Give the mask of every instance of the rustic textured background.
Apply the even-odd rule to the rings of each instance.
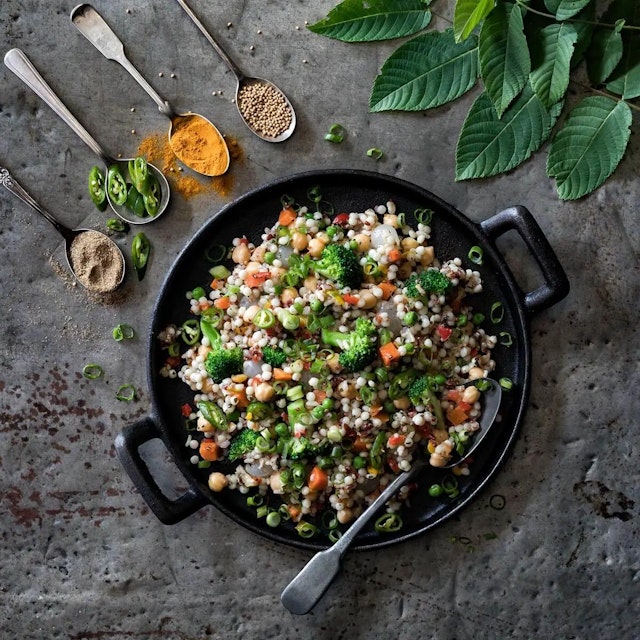
[[[293,98],[299,118],[295,137],[280,147],[261,142],[244,129],[232,103],[234,79],[175,2],[97,0],[95,5],[124,41],[131,60],[175,109],[202,112],[238,143],[240,153],[223,188],[189,200],[174,194],[170,212],[145,229],[156,250],[143,283],[130,274],[120,295],[108,304],[88,296],[66,276],[61,240],[49,226],[4,190],[0,193],[0,237],[3,241],[0,358],[0,634],[2,638],[128,639],[273,638],[543,638],[636,638],[640,596],[638,462],[638,303],[639,293],[637,204],[640,199],[636,126],[627,157],[607,185],[579,203],[560,203],[544,171],[544,153],[501,179],[454,184],[453,171],[456,136],[473,96],[429,114],[368,114],[366,107],[372,80],[395,44],[345,45],[310,34],[303,25],[325,16],[333,1],[192,2],[192,7],[219,36],[247,73],[270,77]],[[534,213],[566,269],[573,289],[567,299],[532,320],[533,376],[530,404],[519,441],[504,468],[482,495],[458,516],[426,535],[384,551],[359,553],[347,557],[342,575],[310,616],[294,617],[281,607],[278,594],[310,556],[254,536],[209,507],[171,528],[159,523],[133,488],[114,455],[113,438],[126,425],[147,414],[145,332],[153,302],[169,266],[191,234],[232,198],[273,178],[300,170],[350,166],[393,174],[429,188],[478,222],[507,206],[522,203]],[[143,135],[165,132],[169,123],[118,64],[105,60],[70,24],[71,1],[4,0],[0,6],[3,51],[19,46],[98,141],[112,153],[132,156]],[[0,72],[0,162],[39,200],[70,226],[101,226],[105,216],[93,210],[85,192],[86,173],[97,158],[45,104],[2,65]],[[536,282],[518,243],[508,236],[499,242],[515,271]],[[147,447],[150,464],[171,484],[172,469],[162,445]],[[120,321],[134,325],[139,337],[125,345],[113,342],[110,329]],[[140,399],[130,405],[116,401],[113,391],[125,381],[137,385]],[[326,143],[322,136],[333,122],[341,122],[349,134],[341,146]],[[79,372],[87,361],[103,363],[105,378],[87,382]],[[499,512],[489,506],[491,494],[505,495],[506,507]],[[386,151],[378,164],[364,154],[373,145]]]

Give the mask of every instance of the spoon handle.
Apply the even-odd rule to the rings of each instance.
[[[105,164],[109,164],[109,158],[105,152],[68,109],[42,77],[21,49],[14,48],[7,52],[4,58],[5,65],[43,100],[82,140],[92,151],[102,159]]]
[[[338,541],[328,549],[317,553],[311,559],[288,585],[281,594],[281,600],[284,606],[292,613],[300,615],[308,613],[320,599],[339,571],[341,559],[358,534],[378,512],[383,505],[403,486],[418,474],[427,464],[423,461],[419,461],[413,465],[410,471],[398,475],[380,494],[376,499],[354,522]]]
[[[235,75],[240,82],[244,77],[243,73],[222,47],[214,38],[198,18],[189,7],[184,0],[176,0],[201,32],[219,55]]]
[[[67,241],[72,239],[73,233],[71,230],[62,224],[56,219],[36,201],[32,197],[11,175],[9,171],[0,165],[0,184],[24,203],[42,215]]]
[[[125,54],[123,44],[99,13],[89,4],[82,4],[75,7],[71,13],[71,20],[74,25],[106,58],[118,62],[136,81],[156,103],[161,113],[173,120],[175,114],[167,102],[161,97],[131,63]]]

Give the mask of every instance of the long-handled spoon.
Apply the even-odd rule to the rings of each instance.
[[[281,595],[281,601],[290,612],[301,615],[309,612],[320,599],[339,571],[342,557],[353,542],[358,533],[366,526],[384,504],[403,486],[415,479],[429,464],[428,459],[422,459],[412,465],[410,470],[399,475],[385,488],[374,502],[358,517],[344,534],[333,546],[316,554],[312,558],[284,590]],[[484,383],[490,385],[482,393],[484,405],[480,422],[480,430],[474,438],[473,444],[465,453],[463,459],[458,459],[442,468],[449,468],[459,464],[475,450],[484,438],[494,422],[499,409],[502,394],[500,386],[495,380],[483,379]]]
[[[229,168],[230,156],[227,144],[217,128],[204,116],[194,113],[178,114],[150,85],[126,57],[123,44],[98,12],[90,4],[80,4],[71,11],[71,20],[78,30],[108,59],[116,61],[129,73],[154,101],[162,114],[170,118],[169,142],[174,154],[186,165],[196,172],[209,176],[223,175]],[[207,135],[199,135],[199,149],[185,148],[181,133],[188,128],[205,130]]]
[[[176,0],[236,77],[236,104],[239,113],[248,128],[258,137],[269,142],[281,142],[291,137],[296,125],[296,116],[293,107],[283,91],[270,81],[262,78],[246,76],[215,39],[183,0]]]
[[[106,235],[98,231],[83,228],[71,229],[65,226],[43,207],[14,179],[6,168],[0,166],[0,184],[35,211],[40,214],[58,231],[65,241],[65,252],[69,268],[79,283],[89,290],[100,293],[106,293],[114,290],[122,283],[125,272],[125,262],[124,257],[120,249],[113,240]],[[87,233],[94,235],[93,240],[98,237],[101,244],[109,249],[106,255],[97,256],[102,262],[97,268],[111,270],[115,277],[103,285],[91,282],[79,270],[80,265],[74,263],[72,248],[75,240]]]
[[[32,90],[61,118],[102,161],[105,166],[105,176],[111,166],[116,165],[121,168],[121,174],[126,175],[128,159],[115,159],[109,156],[80,123],[64,104],[42,77],[21,49],[14,48],[7,52],[4,58],[5,65]],[[154,221],[166,210],[170,197],[170,190],[168,182],[160,170],[152,164],[147,165],[159,184],[161,195],[157,211],[154,216],[138,217],[124,205],[118,205],[111,196],[108,189],[106,193],[108,201],[112,209],[120,218],[133,225],[145,224]]]

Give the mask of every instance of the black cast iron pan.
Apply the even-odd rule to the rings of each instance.
[[[245,235],[257,243],[264,228],[274,224],[281,207],[281,197],[286,194],[302,204],[308,203],[308,190],[318,185],[324,200],[332,204],[337,212],[361,211],[392,200],[413,225],[412,213],[419,208],[433,209],[432,240],[439,258],[461,257],[465,265],[480,270],[485,290],[471,299],[475,310],[490,318],[492,304],[502,302],[504,318],[494,325],[487,319],[486,330],[492,333],[508,332],[513,340],[511,346],[498,346],[493,352],[498,365],[494,378],[507,377],[514,381],[513,389],[504,395],[500,424],[495,426],[475,454],[470,476],[460,479],[460,495],[453,501],[442,501],[429,497],[426,491],[416,491],[403,515],[404,526],[399,533],[379,534],[373,528],[360,536],[357,549],[382,547],[425,532],[458,512],[473,499],[496,473],[507,456],[520,428],[529,394],[531,364],[529,322],[531,317],[556,303],[568,294],[569,284],[562,268],[547,240],[532,216],[523,206],[511,207],[476,225],[453,207],[426,190],[397,178],[369,172],[346,170],[333,170],[304,173],[277,180],[247,194],[225,207],[190,240],[169,271],[153,310],[149,342],[148,381],[152,403],[151,415],[135,424],[126,427],[116,440],[116,450],[122,464],[154,514],[165,524],[177,523],[210,503],[245,527],[268,538],[297,547],[316,550],[329,546],[326,536],[302,540],[292,526],[270,528],[256,517],[255,509],[246,505],[246,497],[236,492],[213,493],[207,487],[207,477],[211,469],[201,470],[189,462],[191,451],[184,446],[187,434],[179,407],[193,400],[193,392],[180,380],[163,378],[158,373],[166,356],[161,351],[155,336],[169,324],[181,325],[188,315],[187,291],[208,282],[210,265],[204,257],[207,249],[215,245],[228,245],[234,237]],[[517,231],[540,268],[543,283],[533,291],[523,292],[516,283],[509,268],[496,248],[495,240],[508,231]],[[170,499],[160,489],[138,451],[141,445],[155,437],[162,440],[185,479],[186,487],[178,499]],[[471,246],[481,246],[484,252],[484,264],[480,268],[469,261],[467,256]],[[443,472],[435,470],[425,473],[420,484],[427,488]]]

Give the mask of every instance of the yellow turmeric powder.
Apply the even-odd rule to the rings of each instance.
[[[171,147],[176,155],[182,162],[193,170],[208,176],[218,176],[224,174],[229,166],[229,151],[224,140],[218,131],[208,120],[196,114],[191,114],[186,116],[179,116],[173,119],[170,140]]]

